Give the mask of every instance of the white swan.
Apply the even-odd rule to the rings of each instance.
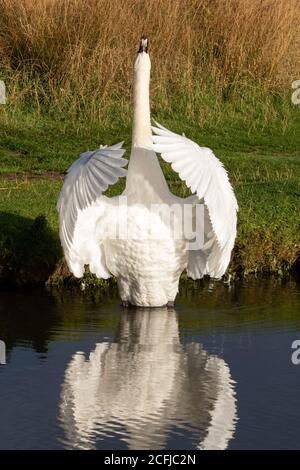
[[[83,276],[85,263],[100,278],[117,277],[121,301],[139,306],[161,306],[173,303],[177,293],[180,275],[186,268],[188,276],[198,280],[206,274],[218,279],[226,272],[236,235],[236,214],[238,209],[236,199],[224,168],[210,149],[201,147],[187,138],[171,132],[159,125],[152,128],[154,136],[151,132],[149,94],[150,72],[150,61],[148,53],[148,40],[142,37],[133,70],[133,126],[131,155],[127,174],[125,190],[121,196],[109,198],[103,195],[104,191],[119,178],[126,175],[124,153],[121,143],[108,147],[101,147],[93,152],[85,152],[68,170],[57,204],[59,215],[61,242],[69,269],[77,277]],[[163,159],[169,163],[195,195],[185,199],[174,196],[169,190],[155,152],[160,153]],[[189,238],[195,223],[196,227],[196,239],[202,238],[202,244],[191,246]],[[203,212],[195,210],[202,203]],[[176,232],[183,224],[183,230]],[[187,213],[187,217],[179,215]]]
[[[201,449],[226,449],[234,435],[237,419],[236,400],[234,386],[229,367],[223,359],[209,354],[197,343],[181,344],[179,336],[177,315],[175,311],[162,308],[154,310],[146,309],[125,312],[121,317],[117,336],[115,342],[98,343],[87,359],[82,353],[75,353],[66,368],[61,393],[59,418],[65,434],[64,444],[69,449],[119,448],[118,439],[125,443],[128,449],[166,449],[167,440],[184,435],[190,446]]]

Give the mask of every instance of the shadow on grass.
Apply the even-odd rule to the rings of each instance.
[[[41,215],[32,220],[12,213],[0,212],[0,287],[6,287],[20,285],[45,283],[50,274],[61,256],[61,251],[58,236],[50,228],[45,217]]]

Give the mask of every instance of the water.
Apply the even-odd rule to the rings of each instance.
[[[177,300],[176,310],[168,311],[164,309],[122,311],[115,296],[85,298],[66,292],[24,291],[0,293],[0,340],[6,341],[7,365],[0,365],[0,449],[207,449],[299,449],[300,409],[298,402],[300,391],[300,367],[291,363],[292,342],[300,337],[300,289],[295,280],[284,283],[270,280],[250,282],[228,286],[218,283],[205,285],[196,290],[187,287]]]

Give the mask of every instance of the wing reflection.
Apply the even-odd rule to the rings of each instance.
[[[105,442],[105,448],[114,447],[117,439],[124,442],[129,449],[161,449],[167,446],[181,448],[188,447],[182,443],[189,440],[191,448],[212,449],[225,449],[233,435],[237,419],[234,386],[228,366],[223,359],[208,355],[199,343],[180,344],[176,312],[164,309],[147,310],[139,309],[123,313],[114,343],[98,343],[87,360],[82,353],[75,353],[66,370],[61,396],[60,409],[60,419],[65,432],[67,447],[86,449],[98,448],[101,441]]]

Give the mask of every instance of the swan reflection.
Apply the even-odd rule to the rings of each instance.
[[[72,358],[66,370],[61,394],[60,411],[60,420],[66,436],[65,447],[86,449],[101,448],[158,449],[169,447],[182,448],[189,442],[189,448],[214,449],[225,449],[233,435],[237,419],[234,386],[228,366],[223,359],[210,355],[198,343],[180,344],[178,322],[176,312],[165,309],[145,310],[126,311],[121,317],[115,343],[98,343],[87,359],[82,353],[76,353]]]

